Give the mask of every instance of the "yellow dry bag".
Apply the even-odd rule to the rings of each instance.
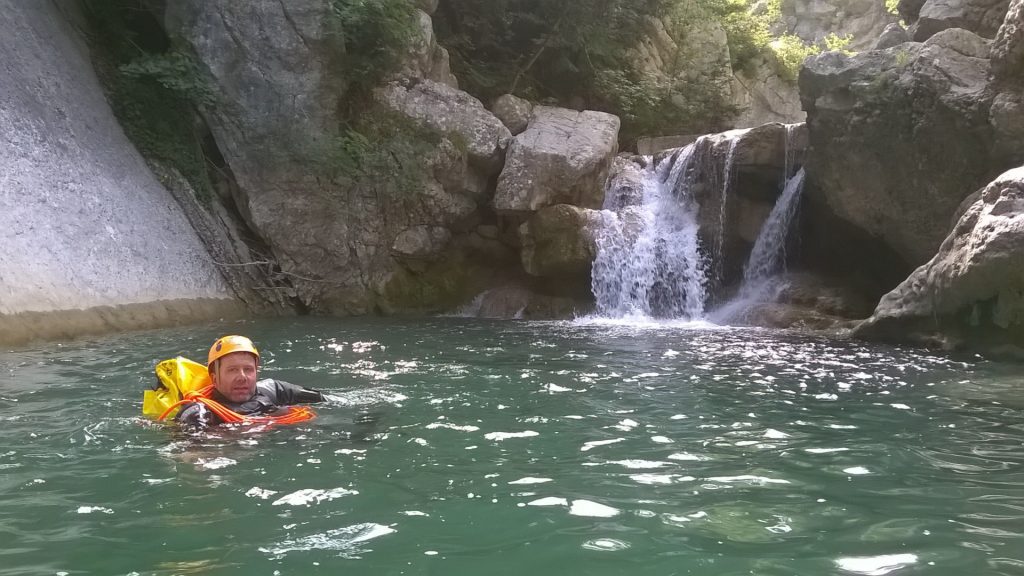
[[[157,363],[155,370],[158,382],[155,388],[144,392],[143,407],[143,414],[154,419],[158,418],[190,392],[196,392],[211,384],[207,367],[182,357],[178,357]],[[168,414],[168,418],[173,418],[178,410],[177,407],[172,413]]]

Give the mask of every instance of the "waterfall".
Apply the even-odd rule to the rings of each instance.
[[[805,179],[804,169],[802,167],[795,175],[787,181],[784,190],[761,228],[743,273],[743,281],[740,292],[742,297],[757,294],[768,279],[784,270],[786,257],[785,244],[792,220],[797,208]]]
[[[599,314],[614,317],[638,316],[668,318],[697,319],[702,318],[706,292],[706,264],[699,251],[697,215],[699,207],[692,195],[692,184],[696,151],[705,147],[706,139],[702,138],[680,150],[657,166],[648,158],[643,176],[641,205],[623,208],[618,215],[606,209],[604,225],[597,238],[597,255],[593,266],[592,286]]]
[[[717,234],[715,243],[713,273],[712,279],[719,284],[722,280],[722,270],[724,262],[725,232],[728,201],[728,195],[732,184],[736,145],[739,141],[738,136],[728,139],[728,148],[723,168],[723,172]],[[732,133],[741,134],[746,131],[732,131]]]

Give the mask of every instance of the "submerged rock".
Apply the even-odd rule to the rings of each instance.
[[[894,290],[883,297],[872,316],[855,330],[857,336],[890,340],[957,345],[969,340],[972,346],[991,348],[1009,346],[1024,350],[1024,166],[1006,172],[966,201],[956,225],[944,241],[937,254]]]

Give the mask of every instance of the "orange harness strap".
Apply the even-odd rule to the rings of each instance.
[[[280,415],[271,415],[261,416],[243,415],[233,411],[210,397],[214,387],[210,385],[196,392],[186,394],[184,398],[170,406],[157,420],[163,421],[176,408],[184,404],[196,402],[204,405],[225,423],[265,424],[271,425],[280,424],[293,424],[314,419],[316,415],[312,409],[302,406],[293,406],[289,408],[287,413]]]

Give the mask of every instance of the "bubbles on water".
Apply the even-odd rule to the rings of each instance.
[[[581,545],[582,549],[605,552],[611,552],[625,550],[630,548],[630,543],[621,540],[606,538],[602,538],[600,539],[590,540]]]

